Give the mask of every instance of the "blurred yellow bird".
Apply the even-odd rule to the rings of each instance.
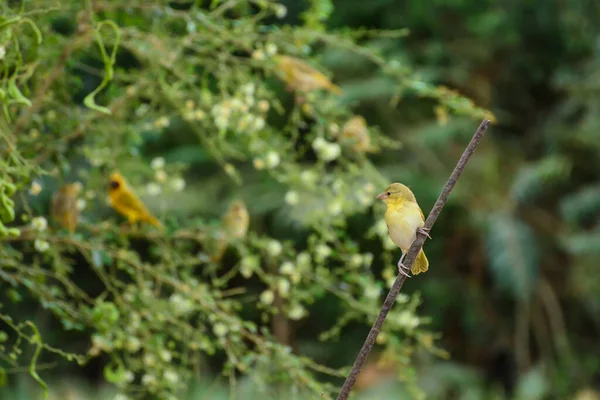
[[[78,223],[79,211],[77,203],[78,199],[78,196],[82,189],[82,184],[78,182],[62,185],[57,192],[53,196],[51,202],[51,215],[61,226],[71,232],[75,231]]]
[[[388,188],[376,197],[385,202],[387,206],[385,217],[386,223],[391,240],[402,250],[402,255],[398,263],[399,272],[407,276],[409,275],[403,270],[407,269],[402,262],[416,237],[417,232],[422,233],[430,238],[428,232],[423,228],[424,224],[424,215],[418,204],[414,195],[408,187],[399,183],[392,183]],[[429,263],[422,248],[412,266],[411,271],[415,275],[428,270]]]
[[[246,207],[243,201],[237,200],[232,202],[230,206],[222,218],[222,235],[217,242],[212,257],[213,261],[219,261],[223,255],[229,243],[230,243],[235,239],[241,239],[245,237],[248,231],[250,218]]]
[[[125,216],[130,224],[134,224],[138,221],[146,222],[158,228],[162,228],[161,223],[150,213],[142,202],[135,195],[128,186],[124,177],[116,171],[115,173],[111,174],[108,188],[109,200],[112,206],[116,211]]]
[[[344,125],[340,137],[341,142],[349,144],[354,152],[361,153],[374,151],[375,149],[371,147],[370,138],[366,122],[362,116],[352,116]]]
[[[342,93],[341,88],[331,82],[328,77],[300,59],[291,56],[279,55],[275,59],[282,74],[282,79],[293,89],[302,92],[308,92],[319,89],[326,89],[337,95]]]

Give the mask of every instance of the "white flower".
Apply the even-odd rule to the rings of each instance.
[[[156,359],[154,355],[149,353],[148,353],[144,355],[143,361],[146,367],[151,368],[156,365]]]
[[[291,286],[289,281],[288,280],[284,278],[279,278],[277,287],[278,291],[282,297],[286,297],[289,293],[290,287]]]
[[[323,147],[319,153],[320,157],[325,161],[330,161],[334,160],[340,156],[341,152],[341,147],[339,144],[335,143],[328,143],[327,145]]]
[[[41,232],[46,230],[47,229],[48,223],[45,217],[34,217],[31,222],[31,226],[37,231]]]
[[[274,151],[271,151],[266,155],[265,160],[266,165],[270,168],[274,168],[279,165],[280,161],[280,157],[278,153]]]
[[[289,318],[293,320],[298,320],[302,318],[305,314],[305,309],[299,304],[295,304],[290,307],[290,308],[287,313]]]
[[[29,194],[35,196],[37,196],[42,190],[42,185],[37,181],[33,181],[30,189],[29,190]]]
[[[418,317],[407,311],[402,311],[395,321],[401,326],[405,327],[410,330],[414,329],[418,326],[420,322]]]
[[[50,247],[48,242],[40,239],[36,239],[34,243],[34,248],[39,252],[46,252],[49,248]]]
[[[270,240],[266,247],[267,252],[272,256],[274,257],[278,256],[281,252],[282,250],[282,246],[280,242],[276,240]]]
[[[294,205],[298,204],[299,200],[299,196],[297,192],[295,191],[288,191],[285,195],[284,199],[286,203],[290,205]]]
[[[274,9],[276,17],[280,19],[284,18],[285,17],[287,13],[287,7],[281,4],[276,4]]]
[[[166,180],[167,176],[166,172],[165,171],[161,169],[162,170],[157,170],[155,174],[155,179],[159,182],[163,182]]]
[[[312,145],[313,149],[318,152],[321,149],[325,146],[326,146],[328,142],[324,139],[322,137],[318,137],[313,140]]]
[[[269,110],[270,106],[269,102],[266,100],[260,100],[258,103],[258,109],[262,112],[266,112]]]
[[[163,376],[166,381],[172,384],[176,384],[179,380],[179,377],[177,373],[171,369],[167,369],[164,373]]]
[[[373,260],[373,254],[371,253],[367,253],[363,254],[363,262],[366,267],[370,266]]]
[[[135,375],[132,371],[128,370],[127,370],[125,371],[124,372],[124,380],[129,383],[130,383],[135,379]]]
[[[3,59],[6,54],[6,50],[4,46],[0,46],[0,60]]]
[[[298,254],[296,260],[298,265],[300,266],[307,267],[310,265],[311,261],[311,257],[309,253],[305,252],[302,252]]]
[[[258,131],[262,130],[265,126],[265,120],[261,117],[256,117],[253,122],[252,127],[252,128],[254,131]]]
[[[151,196],[155,196],[159,195],[162,191],[162,188],[158,184],[154,182],[151,182],[146,185],[146,192]]]
[[[166,362],[170,362],[172,358],[172,356],[170,352],[168,350],[164,349],[162,351],[161,349],[159,356],[160,354],[161,359]]]
[[[180,192],[184,190],[186,185],[186,183],[184,179],[180,177],[175,179],[171,182],[171,186],[176,192]]]
[[[265,47],[265,52],[266,50],[267,55],[271,56],[275,54],[276,54],[278,49],[276,45],[272,43],[267,43]]]
[[[222,116],[215,118],[215,123],[216,127],[222,130],[227,129],[229,123],[229,119],[227,117],[223,117]]]
[[[260,61],[265,59],[265,55],[263,51],[260,49],[256,49],[258,50],[253,51],[252,56],[253,59]]]
[[[240,89],[243,94],[247,96],[251,96],[254,95],[255,91],[255,85],[253,82],[249,82],[243,85],[242,85]]]
[[[327,207],[327,208],[330,214],[334,216],[341,214],[342,210],[342,203],[338,200],[334,200],[330,202],[329,203]]]
[[[378,286],[373,284],[374,285],[369,285],[365,290],[364,295],[365,293],[365,297],[372,299],[378,299],[380,295],[382,289]]]
[[[349,262],[349,264],[353,267],[357,268],[361,266],[363,262],[362,256],[359,254],[353,254],[350,259]]]
[[[279,271],[281,274],[290,275],[294,272],[294,268],[295,268],[293,263],[289,261],[286,261],[282,263],[279,269]]]
[[[315,252],[317,257],[321,259],[324,259],[328,257],[332,252],[331,248],[328,246],[324,244],[320,244],[316,246]]]
[[[238,123],[238,130],[242,131],[246,131],[251,125],[254,121],[255,117],[251,114],[244,114],[240,119]]]
[[[311,184],[315,182],[317,177],[317,176],[314,171],[310,170],[305,170],[300,174],[300,178],[303,182],[307,184]]]
[[[155,170],[157,170],[162,169],[165,165],[165,159],[162,157],[157,157],[151,160],[151,168]]]
[[[168,117],[164,116],[159,118],[154,121],[154,126],[158,128],[164,128],[169,126],[170,125],[170,121]]]
[[[231,101],[230,106],[232,110],[238,110],[238,111],[242,110],[245,106],[241,100],[237,98],[233,98]]]
[[[213,332],[214,332],[216,336],[221,337],[225,336],[227,334],[228,330],[226,325],[222,323],[218,322],[220,323],[216,323],[213,327]]]
[[[154,375],[150,374],[144,374],[142,378],[142,384],[146,386],[154,386],[156,383],[156,379]]]
[[[260,301],[265,304],[269,305],[270,303],[271,305],[274,300],[274,294],[272,290],[266,290],[262,292],[260,296]]]
[[[77,209],[80,211],[84,210],[86,207],[87,203],[85,199],[78,199],[76,205]]]
[[[140,349],[141,345],[141,342],[137,337],[131,336],[127,338],[125,345],[126,349],[131,352],[136,352]]]
[[[254,158],[256,159],[253,159],[253,165],[255,169],[260,170],[264,169],[265,167],[265,163],[262,159],[258,158]]]
[[[330,123],[328,127],[330,133],[335,136],[338,132],[339,134],[339,125],[335,123]]]
[[[183,297],[180,293],[175,293],[170,296],[169,300],[173,307],[175,313],[180,314],[185,314],[189,312],[193,309],[193,303],[190,299]]]

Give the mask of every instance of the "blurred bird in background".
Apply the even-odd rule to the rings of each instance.
[[[319,89],[325,89],[335,94],[339,95],[342,93],[341,88],[331,82],[328,77],[300,59],[290,56],[280,55],[275,58],[280,72],[281,77],[287,84],[290,88],[300,92],[308,92]]]
[[[243,201],[237,200],[232,202],[228,209],[222,217],[222,230],[214,245],[214,249],[208,250],[211,255],[211,259],[216,262],[220,261],[226,250],[228,245],[236,240],[244,238],[248,231],[250,219],[248,211]]]
[[[71,232],[75,231],[77,226],[79,217],[78,196],[83,187],[79,181],[74,183],[64,184],[53,194],[51,202],[51,215],[54,220],[59,223],[61,227],[66,229]]]
[[[128,186],[124,177],[117,172],[111,173],[108,189],[110,203],[115,210],[127,218],[130,224],[134,224],[139,221],[148,223],[158,228],[162,228],[162,224],[150,213],[142,202],[135,195]]]
[[[370,137],[365,119],[361,116],[353,116],[345,123],[340,134],[340,142],[345,145],[348,145],[355,153],[375,152],[377,149],[371,146]]]

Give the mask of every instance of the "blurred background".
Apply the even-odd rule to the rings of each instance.
[[[377,194],[396,180],[410,186],[426,216],[482,118],[492,118],[492,125],[423,246],[431,263],[429,272],[407,280],[356,386],[356,399],[600,399],[600,223],[600,3],[587,0],[443,0],[135,1],[9,1],[0,7],[0,61],[2,65],[2,245],[0,260],[0,399],[41,399],[45,388],[52,399],[116,399],[335,398],[396,275],[399,251],[389,240]],[[107,202],[109,175],[117,169],[163,226],[162,231],[144,223],[134,227]],[[56,200],[60,186],[79,181],[82,191]],[[78,217],[75,230],[60,222]]]

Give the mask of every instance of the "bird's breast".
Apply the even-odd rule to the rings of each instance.
[[[417,204],[409,204],[393,207],[388,207],[385,216],[391,240],[399,247],[404,250],[408,250],[412,244],[416,237],[416,230],[424,225],[424,222]]]

